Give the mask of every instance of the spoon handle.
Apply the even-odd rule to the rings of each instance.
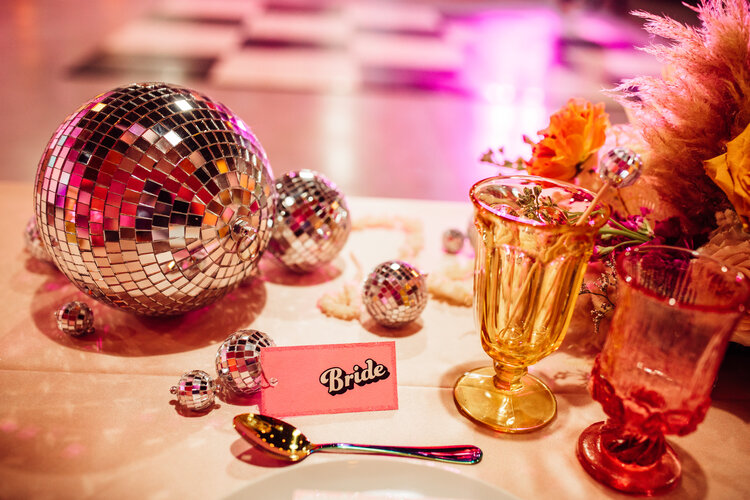
[[[472,445],[462,445],[438,447],[411,447],[367,445],[340,443],[314,445],[310,452],[319,451],[386,455],[415,458],[462,464],[475,464],[482,460],[482,449]]]

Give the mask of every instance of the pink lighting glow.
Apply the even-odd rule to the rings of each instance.
[[[545,127],[549,109],[555,103],[550,103],[546,91],[553,76],[553,71],[557,64],[557,46],[561,31],[561,20],[559,14],[550,8],[511,9],[485,12],[471,20],[471,29],[482,42],[473,47],[468,56],[466,75],[469,85],[479,99],[470,127],[469,149],[476,152],[477,157],[489,148],[503,147],[509,159],[530,155],[529,147],[522,140],[523,135],[536,136],[536,132]],[[482,178],[496,174],[498,169],[475,161],[472,168],[461,170],[467,184]]]

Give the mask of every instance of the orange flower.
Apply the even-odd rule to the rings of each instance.
[[[529,174],[564,180],[571,180],[580,172],[584,163],[591,158],[605,142],[605,133],[610,124],[603,102],[595,105],[583,99],[570,99],[566,105],[550,117],[550,125],[537,133],[543,137],[537,144],[524,136],[525,142],[532,145],[532,157],[526,163]]]

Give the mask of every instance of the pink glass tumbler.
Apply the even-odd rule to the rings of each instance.
[[[694,431],[703,419],[710,404],[710,392],[729,339],[750,297],[750,287],[745,276],[737,270],[690,250],[660,246],[643,246],[621,254],[616,263],[619,280],[619,296],[609,335],[594,365],[589,386],[593,398],[600,403],[609,419],[586,428],[579,438],[577,450],[578,459],[587,472],[603,484],[628,493],[651,495],[665,492],[677,485],[681,472],[681,465],[674,451],[665,441],[664,434],[684,435]]]

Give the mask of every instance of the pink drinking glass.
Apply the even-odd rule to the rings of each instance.
[[[650,495],[668,491],[677,484],[681,473],[681,465],[674,451],[666,442],[664,434],[684,435],[694,431],[703,419],[710,404],[710,392],[729,339],[750,297],[750,285],[742,273],[716,260],[686,249],[661,246],[645,246],[629,250],[620,255],[616,263],[619,280],[618,300],[610,331],[602,351],[595,361],[589,386],[593,398],[600,403],[609,419],[586,428],[579,438],[577,450],[578,459],[587,472],[599,481],[613,488],[630,493]]]

